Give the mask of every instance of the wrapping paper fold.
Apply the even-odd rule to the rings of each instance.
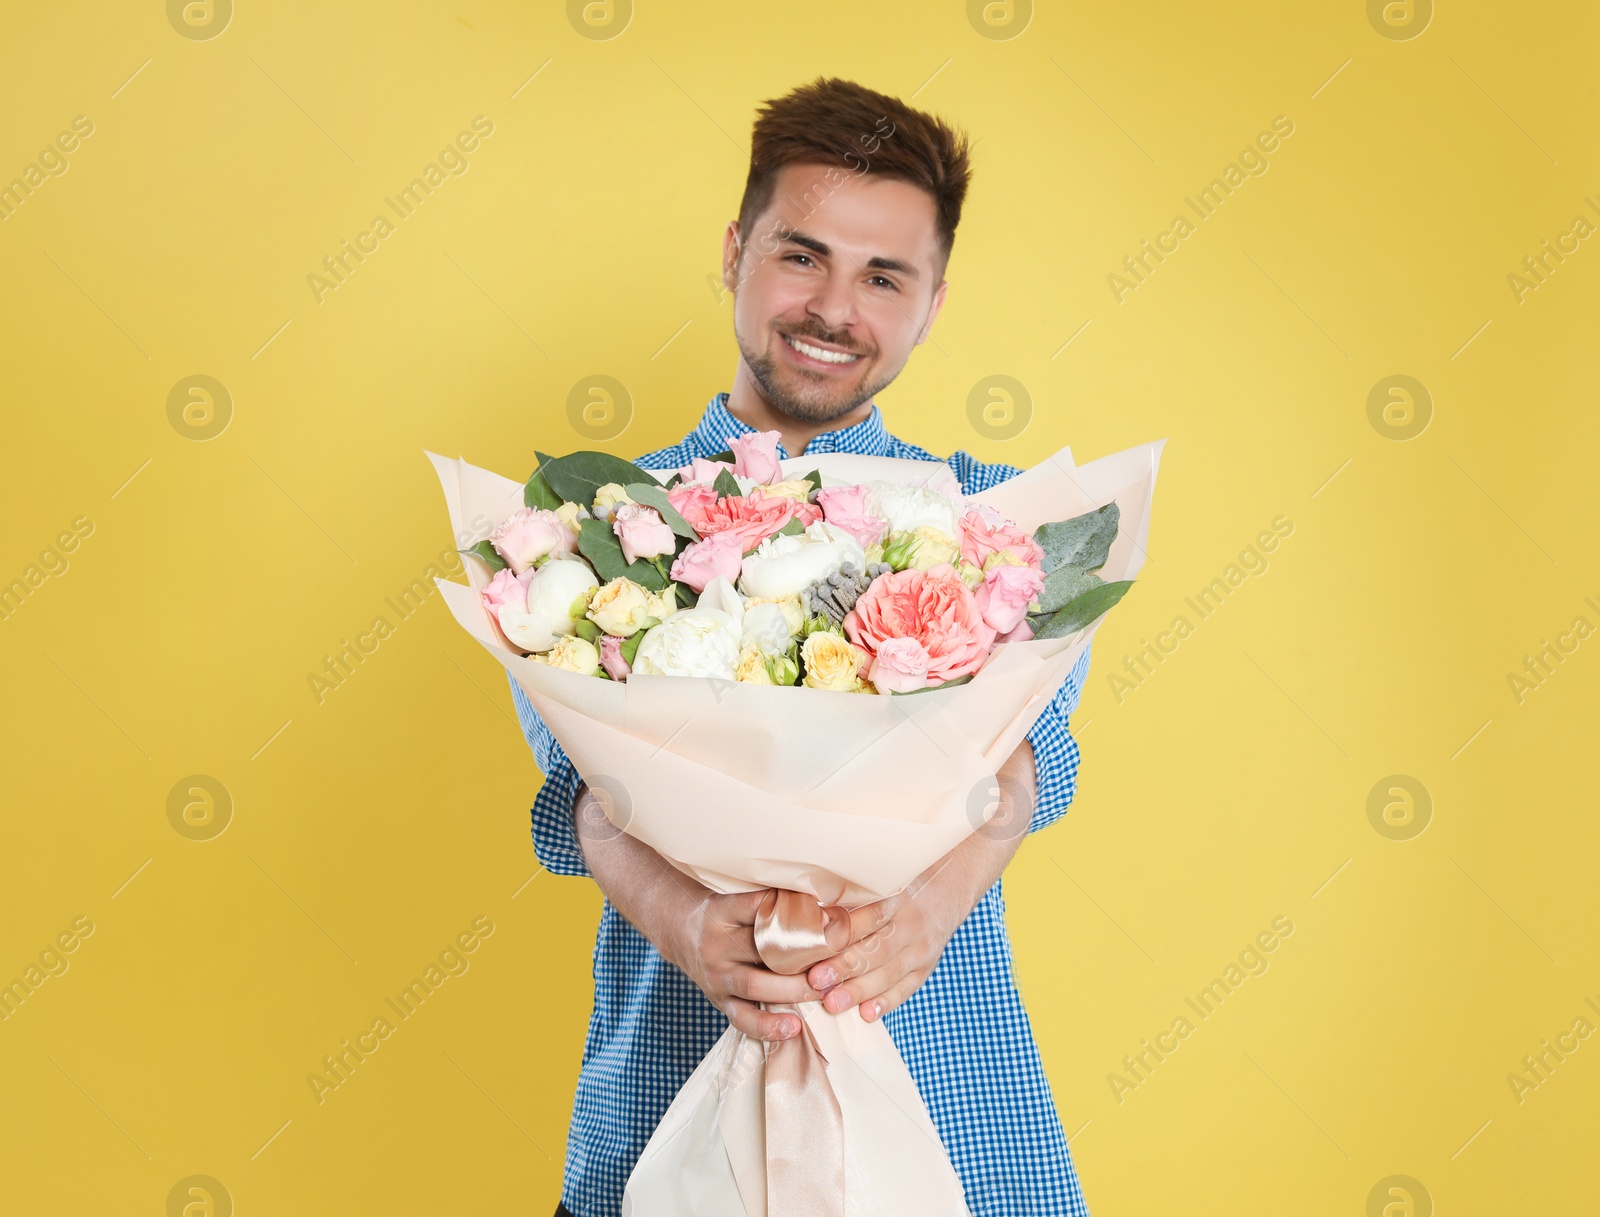
[[[470,586],[438,581],[453,614],[512,674],[591,788],[605,791],[608,818],[686,873],[719,893],[783,887],[850,908],[892,895],[987,821],[997,810],[995,776],[1088,646],[1099,622],[1069,637],[1003,644],[967,684],[897,697],[754,685],[712,679],[638,675],[620,683],[538,665],[510,650],[478,597],[490,574],[478,559],[467,558]],[[864,1023],[854,1008],[836,1017],[807,1002],[800,1011],[822,1057],[845,1118],[845,1215],[898,1214],[939,1217],[967,1214],[961,1188],[915,1086],[881,1022]],[[627,1189],[624,1211],[652,1217],[764,1217],[768,1212],[761,1096],[762,1047],[730,1028],[677,1095],[640,1159]],[[1028,529],[1118,502],[1121,529],[1099,574],[1108,581],[1132,579],[1143,565],[1161,440],[1077,466],[1067,449],[977,497]],[[459,547],[481,540],[522,504],[522,484],[461,462],[429,454],[442,482]],[[913,481],[949,467],[842,453],[782,461],[785,477],[819,470],[827,486],[879,478]]]

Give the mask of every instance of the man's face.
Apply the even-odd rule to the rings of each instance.
[[[924,341],[944,298],[946,283],[939,278],[935,206],[930,194],[911,184],[831,166],[791,163],[780,170],[772,203],[745,235],[731,222],[724,241],[724,284],[735,292],[734,331],[744,361],[772,408],[793,418],[823,423],[847,414],[876,395],[901,372],[914,346]],[[809,354],[793,345],[795,338],[822,351]]]

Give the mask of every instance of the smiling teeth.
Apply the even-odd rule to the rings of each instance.
[[[860,355],[832,351],[812,346],[797,339],[784,336],[787,341],[795,348],[810,357],[823,362],[836,363],[843,363],[852,362],[860,358]]]

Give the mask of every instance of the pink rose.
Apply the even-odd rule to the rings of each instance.
[[[817,490],[816,503],[821,509],[825,520],[854,536],[864,548],[883,539],[888,530],[888,521],[868,511],[866,505],[869,487],[862,485],[825,487]]]
[[[741,535],[731,530],[711,534],[703,539],[688,545],[673,563],[670,573],[671,579],[685,584],[699,594],[714,577],[721,576],[733,584],[740,575],[743,550]]]
[[[990,512],[970,511],[961,516],[958,522],[963,559],[981,568],[992,553],[1008,550],[1020,562],[1037,570],[1042,569],[1044,553],[1041,546],[1032,536],[991,510]],[[986,514],[993,517],[993,522],[985,518]]]
[[[617,506],[612,519],[612,527],[620,542],[624,558],[629,563],[641,558],[652,558],[673,552],[676,546],[676,536],[656,509],[628,502]]]
[[[712,483],[722,470],[732,471],[733,466],[726,462],[715,462],[695,456],[690,464],[676,470],[681,476],[680,485],[692,483]]]
[[[631,670],[631,666],[621,653],[621,649],[624,639],[608,634],[602,634],[599,639],[600,662],[607,674],[614,680],[620,681],[625,680]]]
[[[781,435],[778,430],[750,432],[730,439],[729,450],[735,455],[733,474],[753,479],[760,483],[772,483],[782,478],[777,450]]]
[[[527,611],[527,588],[535,573],[531,569],[519,575],[507,568],[496,572],[481,594],[482,602],[494,618],[498,621],[498,609],[504,604],[511,604],[520,611]]]
[[[996,638],[997,645],[1001,643],[1024,642],[1031,640],[1034,636],[1034,630],[1025,617],[1013,630]]]
[[[974,594],[976,605],[985,622],[999,634],[1009,634],[1025,619],[1029,602],[1039,595],[1044,586],[1044,574],[1030,566],[1000,564],[992,568]]]
[[[555,553],[577,553],[576,537],[554,510],[523,508],[506,519],[489,537],[491,544],[517,575],[532,567],[536,561]]]
[[[910,692],[926,686],[930,657],[922,643],[915,638],[897,637],[882,641],[868,668],[867,677],[881,693]]]
[[[816,506],[786,497],[766,497],[758,486],[747,496],[727,496],[719,499],[708,487],[686,488],[679,486],[669,493],[669,501],[702,538],[724,532],[734,532],[740,539],[743,553],[748,553],[762,541],[776,533],[791,519],[798,519],[802,525],[808,525],[822,517]]]
[[[940,563],[925,571],[913,568],[881,575],[870,583],[842,622],[848,637],[874,658],[891,639],[916,639],[929,656],[925,683],[933,685],[977,671],[986,659],[997,634],[979,612],[975,598],[951,563]],[[908,647],[891,647],[890,672],[900,671],[894,665],[909,662]]]

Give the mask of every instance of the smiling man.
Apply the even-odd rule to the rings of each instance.
[[[635,838],[616,831],[518,685],[511,683],[518,713],[545,779],[532,811],[535,853],[551,873],[591,876],[605,895],[594,955],[595,994],[568,1140],[560,1217],[617,1217],[632,1166],[676,1092],[730,1022],[747,1035],[771,1041],[799,1034],[799,1019],[762,1006],[818,1000],[835,1013],[857,1004],[864,1020],[882,1019],[916,1082],[976,1217],[1088,1214],[1013,974],[1000,876],[1024,836],[1060,818],[1074,794],[1079,751],[1067,728],[1090,662],[1087,652],[1000,772],[1000,809],[988,823],[894,896],[856,910],[834,929],[836,955],[793,977],[762,967],[752,933],[760,892],[721,897],[693,881]],[[732,437],[757,429],[780,432],[780,456],[844,452],[938,461],[938,456],[889,434],[875,400],[927,337],[946,295],[945,274],[970,175],[967,141],[939,120],[851,82],[824,78],[764,105],[753,130],[751,166],[739,215],[723,235],[723,280],[734,296],[734,335],[740,355],[730,392],[717,394],[682,443],[639,457],[641,467],[668,469],[725,451]],[[946,461],[970,495],[1020,472],[958,451]]]

